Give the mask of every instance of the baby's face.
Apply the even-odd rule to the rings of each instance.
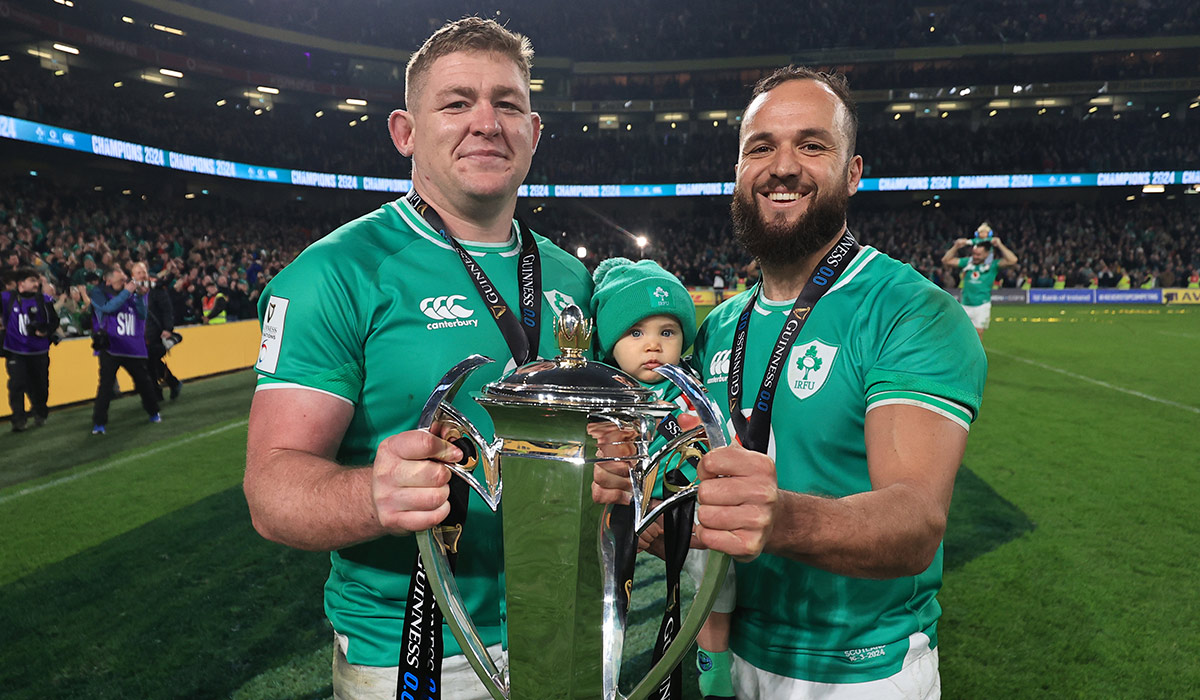
[[[631,327],[614,345],[613,354],[619,368],[642,382],[653,383],[661,381],[665,378],[653,369],[668,364],[678,364],[683,348],[683,338],[681,326],[673,316],[665,315],[656,315],[644,319]]]

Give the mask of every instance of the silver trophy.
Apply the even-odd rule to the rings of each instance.
[[[677,385],[695,408],[702,425],[678,435],[654,455],[646,451],[659,421],[676,409],[618,369],[585,359],[592,328],[578,307],[568,306],[556,321],[556,333],[562,353],[556,360],[530,362],[475,395],[494,421],[496,439],[489,441],[450,403],[470,372],[492,359],[474,354],[450,369],[426,402],[418,428],[437,427],[448,440],[468,439],[474,453],[462,464],[449,466],[495,511],[503,498],[504,592],[507,615],[508,664],[504,671],[491,659],[463,602],[445,552],[457,535],[435,528],[416,534],[421,556],[438,603],[467,659],[495,700],[529,700],[535,698],[596,698],[626,700],[618,689],[631,579],[618,580],[617,537],[612,524],[613,507],[595,504],[591,489],[595,464],[605,461],[630,462],[634,537],[677,501],[694,497],[698,483],[687,484],[654,506],[650,498],[658,473],[671,461],[698,454],[706,440],[709,448],[725,446],[720,412],[699,383],[677,366],[664,366],[655,370]],[[657,663],[628,695],[628,700],[647,698],[685,655],[711,609],[729,565],[729,556],[710,550],[703,580],[678,632]],[[625,445],[632,456],[598,457],[595,426],[608,426],[634,438]]]

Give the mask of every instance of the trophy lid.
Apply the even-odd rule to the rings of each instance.
[[[675,408],[674,404],[656,399],[653,391],[644,387],[635,379],[617,368],[586,359],[585,352],[591,346],[592,325],[577,306],[569,304],[555,321],[555,334],[562,353],[553,360],[539,360],[525,364],[500,380],[485,385],[476,400],[485,405],[533,405],[560,410],[635,409],[642,412],[666,414]]]

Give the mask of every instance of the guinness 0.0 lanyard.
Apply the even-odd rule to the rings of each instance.
[[[766,454],[768,449],[771,415],[776,389],[784,368],[786,357],[818,300],[830,289],[849,265],[860,246],[847,228],[824,259],[814,269],[793,306],[775,344],[749,419],[745,418],[741,411],[743,373],[749,324],[761,287],[761,281],[752,294],[738,321],[731,351],[728,387],[730,415],[739,440],[745,448]]]
[[[518,273],[520,319],[516,318],[482,268],[450,233],[440,215],[418,195],[414,188],[406,199],[458,255],[506,342],[518,367],[538,357],[542,287],[539,253],[533,236],[524,223],[518,220],[521,245]],[[443,650],[442,637],[442,615],[438,607],[419,552],[415,557],[407,596],[397,682],[397,697],[439,700]],[[457,549],[466,515],[469,493],[466,483],[460,479],[451,479],[450,513],[438,527],[444,531],[458,531],[446,555],[453,571],[457,560]],[[470,444],[456,442],[466,455]]]
[[[532,233],[518,218],[521,242],[518,276],[520,319],[516,318],[482,268],[450,233],[439,214],[420,197],[414,188],[406,197],[416,211],[420,213],[458,255],[507,343],[518,367],[537,358],[539,343],[542,284],[538,249]]]

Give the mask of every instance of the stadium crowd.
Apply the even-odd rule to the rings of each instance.
[[[1144,201],[1105,205],[1087,204],[982,206],[959,203],[936,206],[937,202],[882,208],[860,196],[851,202],[849,225],[861,241],[908,263],[944,288],[958,287],[957,273],[941,265],[942,256],[957,237],[971,238],[975,229],[985,220],[1019,257],[1018,265],[1005,269],[1000,281],[1004,287],[1053,287],[1061,274],[1066,287],[1115,286],[1128,274],[1130,286],[1181,286],[1200,266],[1200,227],[1193,207],[1177,201]],[[650,207],[618,217],[623,231],[578,205],[548,208],[537,225],[544,231],[589,231],[588,236],[565,235],[570,246],[584,245],[589,253],[585,261],[591,267],[610,256],[652,257],[690,286],[710,286],[717,273],[726,280],[758,278],[755,266],[735,242],[728,220],[728,201],[723,198],[708,198],[694,202],[688,210],[671,213]],[[643,250],[636,246],[635,235],[645,235],[649,242]]]
[[[117,88],[82,70],[52,79],[32,61],[9,61],[0,73],[0,111],[21,118],[182,152],[252,164],[389,177],[408,177],[409,162],[396,154],[381,116],[348,127],[347,119],[332,115],[321,118],[284,106],[257,116],[243,106],[214,106],[213,101],[184,93],[168,101],[145,89]],[[886,176],[1020,172],[1086,172],[1135,169],[1179,169],[1200,167],[1200,119],[1167,118],[1152,110],[1124,112],[1118,120],[1110,112],[1076,116],[1055,110],[1039,116],[1031,112],[1021,117],[1010,114],[972,124],[960,113],[952,119],[864,119],[858,141],[868,176]],[[724,181],[732,178],[738,127],[724,123],[684,122],[674,129],[668,123],[638,123],[629,130],[589,129],[557,121],[554,114],[546,114],[547,126],[527,182],[556,183]]]
[[[336,222],[354,217],[370,207],[348,212],[342,205],[309,207],[307,212],[283,208],[267,212],[228,202],[184,206],[106,191],[73,190],[35,178],[9,178],[0,183],[0,268],[6,274],[24,265],[42,273],[46,292],[54,295],[62,322],[60,336],[86,334],[90,324],[89,289],[99,283],[103,271],[118,265],[129,271],[133,262],[146,262],[155,284],[167,286],[178,326],[199,323],[208,280],[214,280],[227,302],[229,319],[255,318],[257,297],[267,282],[308,244],[332,230]],[[948,246],[986,221],[1020,257],[1019,265],[1006,269],[1001,280],[1005,287],[1100,286],[1134,286],[1183,286],[1200,265],[1200,232],[1194,210],[1185,199],[1093,204],[981,206],[946,202],[944,206],[912,204],[885,208],[861,197],[851,202],[850,225],[860,239],[908,263],[945,288],[957,287],[957,277],[939,263]],[[566,250],[586,249],[584,262],[593,269],[602,259],[617,256],[654,258],[689,286],[708,287],[718,274],[732,287],[736,279],[755,281],[758,272],[733,239],[726,198],[698,198],[669,208],[626,202],[600,212],[584,200],[552,200],[527,213],[529,224]],[[649,241],[643,249],[634,242],[640,234]]]
[[[1200,8],[1183,1],[1099,3],[1087,0],[1002,0],[996,3],[978,0],[950,5],[931,5],[915,2],[842,4],[818,0],[781,13],[775,6],[707,0],[669,6],[650,0],[577,4],[540,0],[485,5],[467,0],[421,0],[400,4],[377,0],[357,4],[357,11],[347,12],[344,3],[331,0],[259,0],[249,3],[226,0],[188,0],[188,4],[264,25],[351,42],[411,50],[446,20],[476,14],[495,18],[530,36],[541,55],[592,61],[666,60],[791,53],[832,48],[868,49],[1034,42],[1156,35],[1180,35],[1200,32]],[[116,6],[108,11],[115,19],[128,10]]]
[[[267,282],[309,243],[330,229],[312,220],[305,222],[279,211],[268,217],[231,204],[210,208],[204,213],[188,213],[184,208],[163,203],[149,204],[137,197],[101,191],[66,191],[33,178],[7,178],[0,183],[0,247],[5,285],[14,270],[28,265],[41,273],[43,292],[54,297],[60,318],[60,338],[88,334],[92,321],[89,292],[100,283],[105,272],[119,266],[128,273],[135,262],[145,262],[154,285],[166,286],[177,326],[200,323],[208,281],[217,282],[218,294],[226,299],[225,314],[229,320],[256,318],[256,300]]]

